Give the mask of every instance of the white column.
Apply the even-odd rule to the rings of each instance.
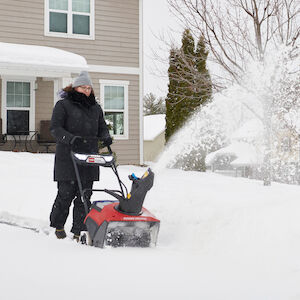
[[[61,78],[55,78],[54,81],[54,106],[59,99],[60,101],[60,97],[58,96],[58,92],[60,91],[67,86],[72,83],[72,78],[70,77],[65,77]]]

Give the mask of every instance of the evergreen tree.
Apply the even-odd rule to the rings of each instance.
[[[201,99],[200,100],[201,105],[205,104],[207,102],[211,99],[212,93],[212,83],[210,75],[207,68],[206,64],[208,53],[208,51],[206,50],[204,38],[203,36],[200,36],[199,40],[197,44],[197,47],[195,55],[195,63],[197,71],[196,84],[195,98]]]
[[[195,68],[195,51],[194,53],[195,45],[194,39],[193,37],[187,28],[183,33],[182,41],[182,45],[179,53],[179,64],[178,89],[179,96],[181,100],[175,105],[174,111],[176,118],[176,126],[175,130],[181,128],[186,121],[193,112],[194,108],[198,106],[195,102],[194,94]]]
[[[198,108],[210,99],[212,91],[212,85],[209,73],[206,67],[206,61],[208,53],[205,48],[204,39],[200,36],[196,51],[194,39],[188,28],[183,32],[182,41],[182,45],[180,49],[171,49],[170,54],[170,63],[168,72],[169,76],[169,89],[166,101],[166,141],[179,129]]]
[[[176,126],[176,116],[175,111],[177,102],[178,103],[180,103],[181,99],[180,99],[178,91],[178,82],[176,74],[177,74],[179,66],[178,56],[178,49],[174,48],[170,50],[169,62],[169,66],[168,73],[169,77],[168,92],[166,99],[166,124],[165,137],[167,142],[169,138],[170,138],[175,131],[177,127]]]

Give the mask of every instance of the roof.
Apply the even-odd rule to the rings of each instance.
[[[166,123],[165,118],[165,114],[155,114],[157,115],[152,115],[144,116],[144,141],[151,141],[153,140],[165,130],[165,125]]]
[[[88,68],[85,58],[77,54],[59,49],[50,47],[31,45],[6,43],[0,42],[0,74],[14,75],[18,74],[19,75],[46,76],[50,77],[59,76],[64,74],[77,73]]]

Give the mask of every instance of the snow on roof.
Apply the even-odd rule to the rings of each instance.
[[[50,47],[33,45],[18,44],[6,43],[0,42],[0,67],[9,68],[11,67],[30,66],[37,68],[50,68],[54,70],[58,68],[60,71],[61,69],[70,71],[77,72],[88,68],[85,58],[77,54],[59,49]]]
[[[157,115],[152,115],[144,116],[144,141],[151,141],[153,140],[160,134],[165,130],[165,114],[155,114]]]
[[[261,162],[260,156],[258,152],[253,145],[243,142],[233,142],[233,143],[226,147],[220,149],[207,155],[205,160],[207,165],[212,165],[217,158],[226,155],[230,156],[234,156],[237,158],[231,162],[231,165],[236,166],[253,165],[260,164]]]

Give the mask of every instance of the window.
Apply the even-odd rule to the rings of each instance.
[[[110,134],[117,138],[122,139],[128,139],[128,89],[129,81],[116,81],[100,80],[100,89],[101,101],[104,112],[105,119],[109,125],[110,129]]]
[[[94,0],[45,0],[45,35],[55,36],[59,37],[76,38],[94,39]]]
[[[28,80],[12,80],[3,78],[2,85],[2,110],[3,128],[5,133],[9,134],[13,134],[26,135],[30,131],[34,131],[34,96],[33,87],[36,79]]]

